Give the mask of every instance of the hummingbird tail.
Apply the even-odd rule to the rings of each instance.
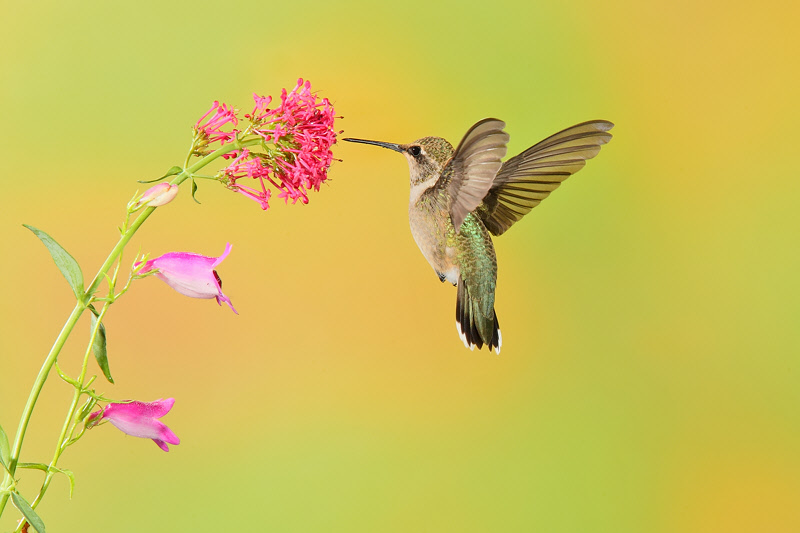
[[[499,355],[502,342],[502,338],[496,312],[492,308],[492,318],[485,317],[475,304],[470,296],[463,278],[459,277],[456,310],[456,324],[459,336],[466,347],[472,350],[477,346],[480,350],[485,343],[489,350],[493,349]]]

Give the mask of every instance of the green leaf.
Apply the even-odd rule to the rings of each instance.
[[[32,231],[44,244],[47,248],[56,265],[62,273],[70,285],[76,297],[80,300],[83,298],[84,286],[83,278],[81,270],[75,259],[48,234],[29,225],[25,224],[22,225]]]
[[[107,343],[105,325],[101,321],[92,346],[92,350],[96,360],[104,375],[109,382],[115,384],[110,372],[107,354]],[[93,331],[96,324],[99,313],[93,306],[88,306],[92,313],[91,318],[91,331]]]
[[[62,469],[57,470],[68,477],[70,486],[69,497],[71,500],[73,495],[75,484],[75,478],[74,473],[70,470]]]
[[[29,503],[17,492],[12,492],[11,497],[14,505],[22,514],[31,526],[39,533],[46,533],[45,527],[43,522],[36,512],[31,507]]]
[[[192,185],[192,197],[195,202],[199,204],[201,203],[196,199],[195,195],[198,189],[198,187],[196,182],[193,178],[191,181]]]
[[[70,500],[72,497],[75,484],[75,478],[74,473],[70,470],[57,468],[57,467],[46,465],[42,463],[19,463],[17,468],[39,470],[46,473],[53,472],[62,474],[68,477],[70,486]]]
[[[30,463],[24,462],[22,463],[18,463],[17,467],[20,469],[31,469],[38,470],[42,471],[46,473],[48,470],[48,465],[41,463]]]
[[[177,166],[172,166],[167,172],[164,176],[151,180],[138,180],[138,183],[146,184],[160,181],[168,177],[176,175],[183,172],[184,168]]]
[[[0,463],[7,469],[9,464],[11,455],[10,452],[10,448],[8,438],[1,425],[0,426]]]

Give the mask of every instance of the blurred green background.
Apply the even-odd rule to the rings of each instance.
[[[507,121],[511,155],[576,122],[599,118],[615,121],[614,140],[586,168],[495,243],[500,264],[496,304],[505,341],[501,355],[464,349],[453,326],[454,288],[440,284],[412,241],[407,222],[408,166],[397,154],[360,145],[337,144],[329,184],[305,206],[274,203],[269,212],[215,184],[201,184],[199,207],[185,193],[147,222],[130,249],[159,254],[178,249],[218,256],[229,241],[234,250],[218,271],[240,316],[211,302],[184,298],[155,279],[143,280],[107,317],[111,367],[118,384],[99,387],[114,398],[178,399],[165,421],[183,441],[168,453],[107,426],[94,430],[60,462],[78,475],[73,501],[65,479],[56,479],[39,511],[51,531],[484,531],[615,532],[800,531],[800,333],[798,129],[798,4],[794,2],[401,2],[205,2],[48,2],[3,4],[0,221],[4,299],[0,335],[0,422],[12,435],[38,367],[73,305],[70,291],[41,244],[21,223],[48,231],[77,258],[90,277],[112,247],[125,203],[144,180],[183,160],[192,125],[215,99],[249,109],[252,92],[276,95],[302,75],[335,104],[345,135],[401,142],[436,134],[456,143],[473,122],[491,115]],[[22,460],[49,461],[71,389],[51,377],[32,422]],[[77,372],[89,323],[85,323],[61,357],[64,368]],[[24,471],[19,488],[32,497],[41,473]],[[9,506],[0,531],[12,530],[17,511]]]

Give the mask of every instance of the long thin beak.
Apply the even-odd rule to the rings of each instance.
[[[374,145],[382,147],[396,151],[402,153],[404,150],[398,144],[378,141],[360,139],[352,138],[345,138],[344,141],[359,143]]]

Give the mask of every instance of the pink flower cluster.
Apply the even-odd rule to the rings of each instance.
[[[255,105],[253,111],[243,115],[251,124],[243,130],[234,128],[238,125],[237,110],[218,102],[195,124],[196,145],[195,154],[202,155],[210,153],[209,145],[219,141],[220,146],[238,139],[243,140],[255,135],[261,138],[263,151],[236,149],[223,156],[231,161],[223,171],[220,179],[228,188],[256,201],[263,210],[268,209],[272,188],[279,190],[278,197],[286,201],[308,203],[308,190],[318,191],[327,177],[327,171],[333,160],[331,148],[337,141],[334,129],[335,111],[328,98],[319,99],[311,90],[311,83],[300,78],[291,92],[283,88],[280,105],[271,109],[272,97],[254,94]],[[245,184],[254,179],[252,186]],[[223,131],[227,126],[232,131]]]
[[[268,142],[272,142],[278,149],[274,159],[270,162],[273,175],[280,183],[270,180],[272,184],[282,191],[277,195],[285,200],[308,202],[307,191],[311,189],[318,191],[322,182],[327,179],[327,171],[333,159],[331,149],[332,145],[336,143],[336,134],[333,128],[335,116],[334,108],[326,97],[320,100],[311,92],[311,83],[300,78],[291,93],[282,89],[280,105],[274,109],[268,109],[272,98],[253,95],[256,102],[254,110],[248,117],[256,125],[255,132]]]
[[[271,196],[271,190],[266,187],[265,180],[277,188],[281,187],[271,176],[272,169],[270,165],[264,165],[259,157],[252,155],[247,148],[237,152],[235,159],[223,170],[228,188],[256,201],[264,211],[269,208],[269,200]],[[250,178],[258,180],[258,189],[238,182],[244,178]]]
[[[194,127],[195,136],[198,137],[195,147],[195,155],[204,155],[209,153],[208,145],[218,142],[222,145],[235,139],[239,130],[234,129],[230,131],[222,131],[222,128],[230,124],[236,126],[238,123],[237,110],[225,104],[221,104],[216,100],[210,110],[198,120]]]

